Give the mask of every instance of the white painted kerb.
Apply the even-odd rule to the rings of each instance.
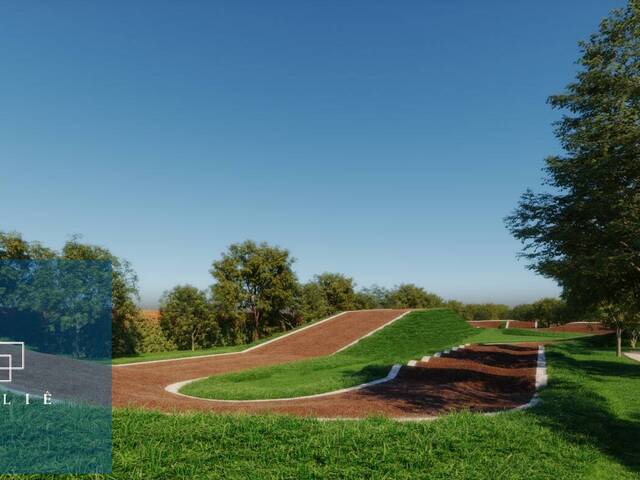
[[[211,399],[187,395],[179,392],[181,388],[188,384],[209,377],[204,377],[171,384],[165,387],[166,391],[173,394],[188,398],[213,402],[228,403],[255,403],[276,402],[302,400],[325,397],[349,392],[391,381],[395,379],[401,368],[401,364],[394,364],[385,378],[378,379],[352,387],[342,389],[318,394],[304,396],[270,399],[244,400],[229,400]]]

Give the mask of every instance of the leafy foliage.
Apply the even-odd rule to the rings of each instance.
[[[176,286],[173,290],[164,294],[160,302],[160,325],[167,339],[175,344],[178,348],[196,350],[196,348],[205,348],[213,346],[218,339],[219,329],[212,304],[208,300],[206,293],[190,285]]]
[[[44,247],[40,242],[26,242],[19,233],[8,233],[0,232],[0,260],[79,260],[101,262],[107,262],[111,263],[112,315],[112,351],[114,355],[134,353],[138,336],[133,322],[140,313],[134,301],[138,297],[137,278],[129,263],[115,256],[108,250],[102,247],[81,243],[76,235],[67,241],[60,252]],[[70,269],[72,264],[68,264]]]
[[[556,126],[556,134],[565,152],[564,156],[553,156],[546,159],[545,182],[550,191],[536,194],[529,190],[522,197],[516,211],[505,220],[513,235],[524,243],[522,255],[530,261],[531,268],[543,275],[556,279],[563,288],[563,295],[573,307],[607,306],[608,322],[617,327],[619,338],[623,327],[635,313],[640,303],[640,20],[640,19],[640,1],[631,0],[625,9],[615,11],[601,23],[599,31],[580,44],[582,55],[578,62],[582,68],[574,82],[569,84],[565,92],[549,97],[551,106],[566,112]]]
[[[281,324],[285,318],[293,316],[296,304],[297,280],[292,268],[293,260],[287,250],[271,246],[265,243],[258,244],[249,240],[239,244],[232,244],[219,260],[214,262],[210,271],[216,281],[212,288],[216,310],[222,318],[227,319],[230,326],[228,334],[236,337],[240,335],[240,330],[244,327],[252,340],[259,339],[267,324]]]
[[[387,296],[385,303],[388,308],[433,308],[443,306],[444,302],[442,298],[432,293],[429,293],[422,288],[412,284],[401,284],[393,289]]]

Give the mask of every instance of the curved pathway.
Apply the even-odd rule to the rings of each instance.
[[[190,409],[198,402],[179,397],[164,390],[167,385],[184,380],[250,369],[259,366],[280,364],[309,358],[326,356],[337,352],[394,321],[410,311],[405,309],[382,309],[376,310],[346,312],[316,323],[242,352],[232,353],[166,361],[146,362],[114,366],[112,375],[113,393],[113,405],[118,407],[127,406],[147,407],[167,411]]]
[[[410,367],[404,366],[393,380],[352,391],[314,398],[264,402],[229,402],[186,397],[165,391],[165,387],[173,383],[201,377],[332,354],[386,325],[407,312],[402,310],[371,310],[345,313],[243,353],[143,364],[134,364],[113,369],[114,406],[136,406],[171,412],[198,410],[209,411],[255,413],[277,413],[324,418],[359,418],[372,415],[381,415],[401,419],[425,419],[450,411],[464,409],[481,412],[498,411],[521,406],[529,402],[535,393],[538,351],[537,344],[473,346],[424,362],[420,361]]]

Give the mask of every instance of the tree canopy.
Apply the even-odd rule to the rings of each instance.
[[[296,305],[297,279],[292,269],[293,260],[290,256],[288,250],[248,240],[242,243],[231,245],[219,261],[214,261],[210,271],[216,282],[212,288],[213,296],[217,311],[223,316],[235,319],[248,320],[244,324],[251,339],[256,340],[260,337],[266,323],[279,323],[283,316],[291,315]]]
[[[191,349],[211,347],[216,344],[220,330],[218,325],[213,307],[205,293],[190,285],[177,286],[164,294],[160,301],[160,325],[166,337],[180,349]]]

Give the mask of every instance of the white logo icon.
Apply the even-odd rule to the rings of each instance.
[[[14,342],[0,341],[0,383],[8,383],[12,381],[12,374],[14,370],[24,370],[25,362],[25,349],[24,342]],[[12,353],[3,353],[8,351]]]

